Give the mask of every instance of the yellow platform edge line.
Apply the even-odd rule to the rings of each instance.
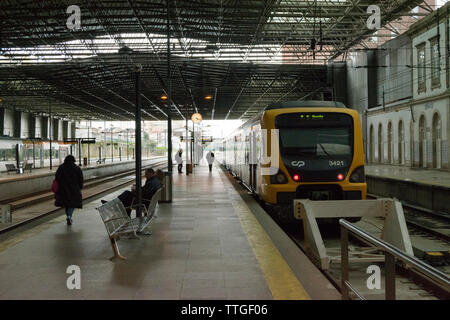
[[[233,207],[240,220],[241,226],[258,261],[273,297],[276,300],[309,300],[311,299],[290,268],[263,228],[246,204],[240,201],[232,201]]]

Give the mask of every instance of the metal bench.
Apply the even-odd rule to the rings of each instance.
[[[95,162],[98,164],[105,163],[106,162],[106,158],[102,158],[104,159],[99,159]]]
[[[117,198],[104,204],[97,208],[104,223],[109,237],[114,255],[111,260],[116,258],[125,259],[120,253],[117,243],[118,238],[123,235],[131,235],[135,238],[139,239],[138,234],[148,235],[152,233],[144,233],[144,231],[155,216],[156,206],[161,194],[161,189],[158,189],[150,201],[148,207],[145,207],[144,216],[131,219],[127,214],[126,210],[121,201]]]
[[[31,174],[33,165],[32,163],[28,163],[30,164],[26,164],[24,168],[24,171],[29,170]]]
[[[155,192],[155,193],[152,197],[152,199],[142,199],[142,203],[141,206],[145,217],[154,217],[156,208],[156,206],[159,200],[161,200],[162,191],[162,187]],[[137,204],[134,203],[135,199],[134,198],[130,207],[125,207],[125,209],[137,210]]]
[[[7,173],[10,174],[8,173],[13,172],[17,173],[17,169],[14,164],[5,164],[6,170],[7,168]]]

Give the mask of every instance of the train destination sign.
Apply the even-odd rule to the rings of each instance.
[[[301,114],[300,117],[302,119],[307,119],[305,120],[312,119],[324,119],[324,114]]]

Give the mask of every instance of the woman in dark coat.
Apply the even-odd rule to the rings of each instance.
[[[59,166],[56,172],[55,177],[58,183],[58,189],[55,195],[55,206],[60,207],[64,207],[66,213],[68,226],[72,224],[72,215],[75,208],[82,208],[82,199],[81,190],[83,187],[83,177],[82,170],[75,164],[76,160],[72,155],[68,155],[65,159],[63,164]]]

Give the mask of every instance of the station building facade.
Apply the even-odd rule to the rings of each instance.
[[[357,109],[361,114],[364,126],[367,163],[391,164],[425,168],[449,169],[450,133],[449,36],[449,2],[444,7],[416,23],[404,34],[384,44],[376,49],[352,53],[347,61],[348,105]]]

